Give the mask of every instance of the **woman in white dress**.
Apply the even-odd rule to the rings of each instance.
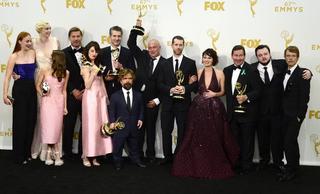
[[[51,36],[51,27],[49,23],[41,21],[42,22],[37,23],[35,28],[39,35],[39,37],[35,38],[33,42],[33,46],[36,53],[37,68],[37,72],[41,70],[46,69],[51,69],[52,61],[51,55],[52,55],[53,50],[58,50],[59,48],[59,44],[58,40],[54,37]],[[34,133],[33,141],[31,149],[32,157],[34,159],[36,159],[40,154],[40,160],[45,161],[47,149],[45,145],[42,145],[40,135],[39,122],[39,107],[38,105],[37,117],[37,121]],[[35,77],[37,83],[38,76],[38,72]],[[61,139],[59,145],[61,149]]]

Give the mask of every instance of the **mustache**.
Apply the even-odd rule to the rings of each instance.
[[[124,88],[128,90],[131,89],[132,85],[131,83],[125,83],[123,86]]]

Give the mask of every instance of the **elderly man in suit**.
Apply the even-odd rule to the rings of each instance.
[[[111,97],[109,109],[109,122],[111,123],[110,127],[114,128],[116,119],[120,119],[125,124],[124,128],[119,130],[114,134],[112,138],[113,146],[113,157],[114,163],[116,170],[120,170],[123,166],[123,161],[122,154],[125,142],[127,143],[129,151],[129,156],[132,162],[136,164],[139,167],[147,167],[140,161],[140,154],[138,148],[138,131],[142,127],[143,121],[143,102],[141,93],[138,92],[132,89],[133,81],[135,78],[134,72],[130,69],[123,68],[119,73],[119,80],[121,84],[122,88],[114,93]]]

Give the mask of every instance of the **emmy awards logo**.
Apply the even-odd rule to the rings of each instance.
[[[256,13],[254,9],[254,7],[257,3],[258,0],[249,0],[250,6],[250,10],[253,17],[254,17]]]
[[[106,0],[107,4],[107,9],[111,16],[112,12],[111,4],[113,1],[113,0]]]
[[[314,146],[314,149],[317,157],[320,157],[320,140],[318,136],[319,135],[313,134],[311,136],[310,134],[310,139]]]
[[[236,95],[239,96],[244,95],[244,93],[246,92],[247,84],[246,86],[245,84],[243,88],[242,85],[240,82],[236,82],[235,89],[236,89],[238,94]],[[245,109],[247,108],[245,107],[241,104],[240,103],[237,107],[236,105],[234,112],[241,113],[245,113],[246,111]]]
[[[139,8],[137,9],[138,13],[138,19],[142,20],[141,19],[147,14],[147,11],[146,6],[147,8],[146,0],[140,0],[139,6],[138,6]]]
[[[207,34],[211,39],[212,48],[215,50],[217,50],[216,43],[218,40],[220,35],[220,31],[219,33],[216,33],[213,29],[209,29],[207,32]]]
[[[5,33],[6,37],[9,47],[11,47],[12,43],[11,44],[10,37],[12,36],[13,32],[13,28],[12,26],[10,30],[9,31],[9,26],[5,24],[4,23],[1,27],[1,30]]]
[[[316,70],[319,74],[320,73],[320,64],[316,66]]]
[[[180,69],[176,71],[175,74],[177,82],[177,85],[180,86],[181,86],[184,80],[184,75],[182,71],[182,69],[181,71]],[[183,94],[175,94],[174,93],[173,98],[178,99],[184,99]]]
[[[290,36],[289,32],[284,30],[284,31],[281,32],[281,37],[284,39],[285,43],[285,47],[286,49],[293,40],[294,36],[294,34],[290,34],[292,35]]]
[[[147,47],[147,42],[149,37],[149,33],[145,33],[145,36],[144,34],[142,38],[142,42],[143,44],[145,49],[147,49],[148,45]]]
[[[177,6],[178,12],[181,17],[182,14],[182,6],[183,0],[176,0],[177,4]]]
[[[46,9],[45,4],[46,0],[40,0],[41,7],[45,15],[46,12]]]

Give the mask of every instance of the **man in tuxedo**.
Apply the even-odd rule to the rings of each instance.
[[[79,114],[81,119],[81,103],[82,95],[84,91],[84,82],[82,76],[80,75],[80,71],[82,52],[82,39],[83,35],[81,30],[77,27],[72,27],[69,31],[68,35],[71,45],[63,49],[66,59],[66,67],[70,74],[69,80],[67,86],[67,104],[68,114],[64,116],[63,144],[63,151],[66,159],[72,158],[72,151],[73,137],[76,120]],[[81,126],[79,132],[79,137],[78,152],[80,156],[82,154],[81,133]]]
[[[161,114],[161,120],[163,151],[165,158],[159,163],[161,164],[166,163],[172,160],[172,133],[174,125],[174,119],[176,119],[177,127],[177,144],[175,152],[178,150],[180,145],[183,140],[184,132],[186,126],[186,122],[188,110],[191,103],[191,91],[195,92],[197,89],[197,81],[190,84],[189,83],[190,76],[197,75],[197,71],[195,61],[183,55],[182,53],[184,46],[184,38],[180,36],[176,36],[172,38],[172,42],[173,56],[167,59],[169,61],[161,66],[158,81],[158,86],[160,90],[161,96],[162,107]],[[177,79],[176,72],[182,72],[183,76],[182,82],[179,86]]]
[[[310,97],[310,79],[306,80],[302,78],[303,68],[299,67],[298,63],[299,57],[299,49],[295,46],[290,46],[285,49],[284,55],[286,62],[288,66],[283,80],[282,101],[282,132],[283,146],[287,164],[284,171],[283,170],[279,177],[279,181],[285,181],[290,180],[295,178],[299,165],[300,154],[299,153],[299,147],[297,139],[299,134],[300,127],[305,117]]]
[[[232,132],[234,133],[240,147],[239,170],[238,168],[240,174],[248,173],[252,168],[252,163],[254,151],[254,135],[256,126],[258,106],[258,102],[260,97],[261,84],[258,75],[245,60],[245,51],[244,47],[240,45],[237,45],[232,48],[231,56],[233,60],[233,64],[224,68],[225,80],[225,89],[227,108],[227,113]]]
[[[281,130],[279,123],[281,123],[281,101],[279,98],[282,93],[283,75],[287,69],[287,63],[283,60],[275,60],[271,59],[270,48],[266,45],[259,45],[255,50],[255,52],[258,62],[252,64],[252,67],[259,72],[260,80],[264,86],[262,86],[261,99],[259,105],[259,119],[257,132],[260,158],[260,162],[258,167],[259,171],[265,169],[268,165],[270,161],[270,148],[271,146],[272,157],[274,166],[280,170],[284,169],[283,168],[283,159],[281,134],[279,133]],[[310,79],[311,75],[311,71],[305,70],[303,76],[304,79]]]
[[[118,26],[114,26],[109,29],[110,43],[111,45],[102,49],[101,49],[100,53],[101,57],[101,65],[102,65],[106,67],[105,72],[107,75],[105,76],[106,80],[105,82],[108,95],[110,97],[113,93],[121,88],[121,84],[117,81],[117,76],[113,75],[110,75],[110,72],[114,71],[112,72],[118,71],[123,68],[128,68],[134,70],[135,70],[135,65],[133,57],[129,49],[121,46],[121,42],[123,33],[122,28]]]
[[[160,68],[165,62],[166,64],[166,59],[160,56],[160,51],[161,47],[158,40],[152,39],[148,42],[148,50],[141,50],[137,45],[137,35],[144,35],[144,30],[141,26],[142,21],[138,19],[136,24],[131,31],[128,41],[128,46],[133,55],[137,62],[136,78],[135,82],[134,87],[143,94],[144,108],[144,123],[143,127],[139,132],[139,138],[138,147],[142,157],[144,156],[143,148],[145,136],[145,131],[147,135],[147,144],[146,155],[149,162],[152,163],[155,161],[155,146],[156,124],[157,119],[159,110],[160,99],[159,98],[159,91],[157,85],[157,79],[159,75]]]
[[[110,127],[114,128],[116,119],[120,119],[125,124],[124,128],[119,130],[114,134],[112,138],[113,148],[113,157],[114,163],[116,170],[120,170],[123,166],[123,161],[122,154],[125,142],[127,144],[129,151],[129,156],[133,162],[139,167],[147,167],[141,162],[138,147],[138,131],[142,127],[143,121],[143,101],[141,93],[138,92],[132,89],[133,79],[134,81],[135,77],[133,70],[124,68],[125,69],[120,70],[119,78],[122,88],[114,93],[111,97],[109,109],[109,122],[111,123]]]

